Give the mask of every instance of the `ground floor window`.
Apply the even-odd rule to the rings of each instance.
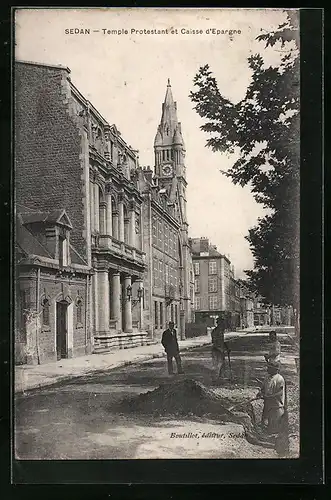
[[[158,328],[158,302],[156,301],[154,301],[154,322],[155,328]]]
[[[163,328],[164,319],[163,316],[163,304],[164,303],[160,302],[160,328]]]

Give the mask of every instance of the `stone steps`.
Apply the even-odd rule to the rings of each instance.
[[[115,349],[125,349],[154,344],[156,342],[148,338],[147,337],[147,332],[139,332],[135,333],[123,333],[115,335],[103,336],[98,337],[97,335],[94,339],[94,353],[105,353]]]

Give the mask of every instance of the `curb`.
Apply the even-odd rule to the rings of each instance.
[[[94,374],[96,375],[104,373],[115,369],[140,363],[146,361],[150,359],[155,359],[165,357],[165,352],[159,352],[161,353],[148,354],[142,355],[140,359],[131,360],[125,361],[121,361],[115,364],[108,368],[104,368],[92,369],[82,372],[78,375],[59,375],[56,381],[47,381],[31,386],[24,390],[20,388],[14,390],[14,395],[24,395],[32,391],[40,389],[47,387],[55,386],[59,383],[71,380],[76,380],[85,376]],[[200,347],[204,346],[209,344],[209,341],[205,341],[198,344],[191,346],[185,346],[181,348],[181,352]]]

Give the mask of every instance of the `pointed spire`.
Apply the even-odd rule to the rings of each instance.
[[[154,146],[171,146],[175,144],[179,145],[183,145],[183,139],[181,135],[181,131],[180,126],[178,126],[177,110],[177,106],[173,98],[171,85],[170,78],[168,78],[164,102],[162,104],[162,114],[160,123],[155,137]]]

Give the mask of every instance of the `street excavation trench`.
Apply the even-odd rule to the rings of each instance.
[[[245,440],[250,444],[278,451],[278,454],[285,456],[280,448],[284,447],[284,435],[282,440],[278,438],[277,445],[268,437],[262,434],[257,424],[253,405],[240,396],[242,391],[238,389],[233,391],[240,394],[236,402],[231,395],[231,391],[227,390],[229,398],[222,393],[222,388],[208,388],[200,382],[189,378],[184,378],[166,383],[151,391],[132,397],[124,399],[120,404],[121,412],[138,415],[147,415],[154,418],[169,418],[185,420],[202,419],[219,425],[220,433],[230,424],[236,424],[234,428],[243,430],[238,435],[238,439]],[[185,431],[182,437],[190,437]],[[192,437],[197,434],[191,433]]]

